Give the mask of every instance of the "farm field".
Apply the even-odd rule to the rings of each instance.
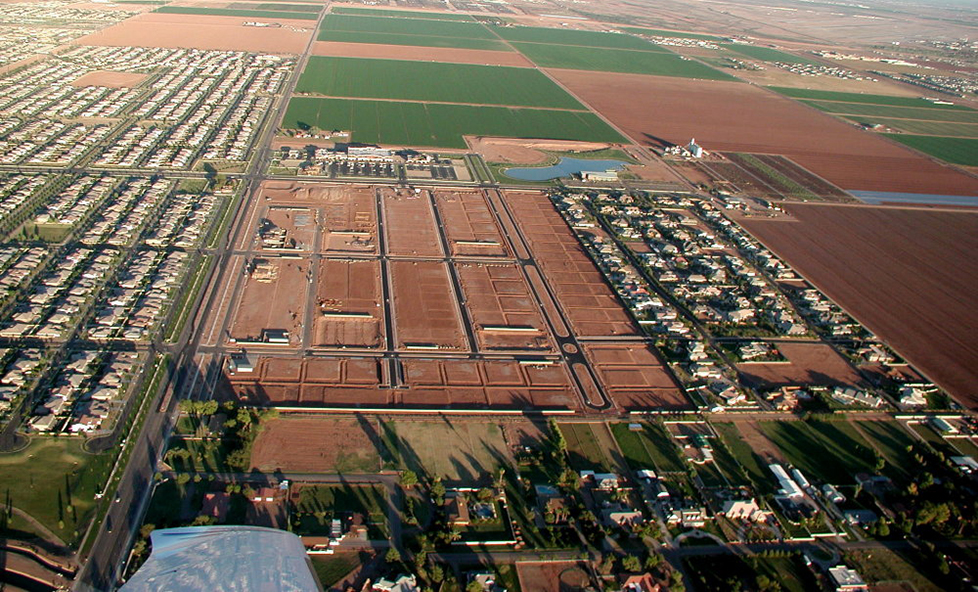
[[[917,465],[911,453],[907,452],[907,447],[913,444],[914,440],[900,424],[895,421],[885,420],[875,421],[865,420],[854,422],[863,435],[879,450],[887,462],[884,472],[896,480],[907,480],[913,477],[913,468]]]
[[[620,143],[626,141],[593,113],[538,109],[520,109],[486,106],[411,103],[384,101],[295,97],[290,101],[283,124],[288,129],[311,127],[326,130],[352,130],[354,140],[359,142],[403,146],[452,148],[467,148],[463,135],[474,135],[571,140]]]
[[[574,94],[609,119],[636,141],[652,144],[668,143],[684,145],[693,137],[707,150],[784,155],[844,190],[892,191],[955,195],[978,195],[978,180],[932,161],[875,135],[801,105],[793,100],[747,84],[619,74],[601,74],[555,69],[552,74]],[[738,118],[728,117],[729,108],[737,108]],[[652,103],[647,100],[651,95],[657,98]]]
[[[800,65],[810,65],[820,63],[810,59],[771,48],[753,45],[739,44],[724,44],[722,47],[747,57],[762,61],[773,63],[777,62]]]
[[[317,20],[319,10],[313,9],[309,12],[300,12],[285,10],[256,10],[212,8],[185,6],[163,6],[155,10],[160,13],[181,14],[200,16],[219,16],[266,19],[290,19]]]
[[[675,444],[667,432],[657,425],[651,424],[642,424],[642,429],[638,431],[629,430],[629,423],[615,423],[610,425],[612,433],[629,467],[634,470],[654,468],[657,472],[680,472],[684,470],[683,462],[678,453]]]
[[[224,50],[298,54],[302,52],[312,34],[311,30],[300,30],[302,25],[309,26],[309,20],[291,20],[295,17],[288,16],[276,19],[279,23],[297,25],[293,27],[244,27],[241,17],[227,16],[209,16],[205,18],[195,15],[152,12],[142,14],[73,41],[72,44],[119,47],[143,46],[181,49],[189,47],[207,50]]]
[[[532,63],[519,52],[423,46],[391,45],[372,43],[329,41],[317,41],[313,44],[312,55],[421,61],[442,62],[521,67],[533,67]]]
[[[643,51],[668,52],[668,50],[643,39],[626,34],[605,32],[521,26],[514,27],[498,27],[490,29],[502,38],[511,42],[587,47],[592,48],[608,48],[627,49]]]
[[[844,206],[790,204],[787,209],[798,222],[742,220],[742,225],[804,276],[928,376],[972,409],[978,405],[973,386],[978,380],[978,316],[973,306],[973,277],[978,277],[978,263],[972,255],[978,248],[978,215],[967,210],[941,211]]]
[[[454,47],[483,50],[509,51],[508,47],[481,24],[473,22],[457,22],[453,21],[407,18],[383,18],[344,14],[329,14],[323,20],[317,36],[317,41],[333,41],[444,47]]]
[[[730,422],[712,422],[711,424],[729,453],[741,467],[747,477],[760,492],[771,492],[774,488],[773,478],[766,466],[766,461],[752,447],[744,438],[736,423]]]
[[[513,45],[524,55],[540,67],[605,72],[612,72],[731,81],[736,79],[726,74],[696,61],[687,60],[674,53],[665,51],[641,51],[630,49],[597,48],[529,43],[514,43]]]
[[[967,110],[969,108],[959,105],[939,105],[925,99],[917,97],[912,97],[857,93],[828,91],[822,90],[780,87],[767,87],[776,92],[793,98],[840,102],[909,107]]]
[[[598,472],[609,472],[612,467],[605,452],[599,444],[589,424],[585,423],[560,423],[559,428],[564,437],[567,444],[568,463],[575,471],[590,470]]]
[[[823,111],[834,114],[886,117],[930,121],[939,121],[965,123],[978,123],[978,111],[967,109],[944,109],[932,107],[925,108],[867,104],[863,103],[802,100],[801,102]]]
[[[422,421],[397,421],[384,424],[384,437],[398,452],[400,462],[420,476],[439,477],[449,482],[463,482],[469,484],[476,482],[490,483],[499,467],[510,462],[509,449],[500,426],[494,423],[471,421],[444,422]]]
[[[978,138],[945,137],[898,134],[884,134],[889,138],[920,151],[950,163],[968,166],[978,166]]]
[[[759,181],[761,186],[771,189],[779,197],[807,200],[812,199],[824,199],[844,201],[855,201],[851,196],[839,188],[784,157],[779,155],[732,153],[727,153],[727,158],[734,164],[740,167]],[[709,168],[717,171],[719,163],[709,163]]]
[[[296,92],[337,97],[370,98],[459,103],[541,107],[584,110],[582,105],[537,69],[465,64],[313,56],[309,61],[297,85]]]
[[[856,483],[854,475],[859,472],[872,472],[875,464],[871,447],[855,429],[845,421],[762,421],[758,423],[763,433],[781,450],[790,462],[805,474],[829,483],[847,485]],[[828,457],[835,460],[830,463],[823,462]]]
[[[667,30],[643,28],[639,27],[622,27],[621,30],[638,35],[643,35],[676,38],[693,39],[707,41],[722,41],[722,38],[710,35]]]
[[[978,124],[972,124],[953,122],[915,120],[872,117],[846,116],[846,118],[854,122],[867,125],[881,125],[910,134],[915,134],[931,136],[939,136],[973,138],[978,138]],[[898,137],[891,135],[893,139],[899,141]]]
[[[409,10],[398,10],[351,7],[347,6],[334,6],[331,10],[331,14],[382,17],[390,17],[408,19],[422,19],[456,21],[475,21],[472,17],[466,14],[459,14]]]
[[[351,419],[315,417],[281,417],[265,423],[252,448],[252,466],[263,472],[308,473],[374,473],[380,470],[382,445],[378,435],[379,426],[366,419],[357,420]]]

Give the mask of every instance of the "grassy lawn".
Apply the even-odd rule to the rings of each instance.
[[[819,63],[810,59],[781,51],[771,48],[758,46],[739,44],[724,44],[722,47],[740,54],[747,57],[767,62],[773,63],[777,62],[800,65],[816,65]]]
[[[176,303],[175,314],[171,315],[165,331],[165,341],[172,342],[179,338],[189,317],[190,310],[203,284],[203,280],[210,266],[212,255],[203,255],[195,271],[189,278],[189,288],[185,290],[180,300]]]
[[[665,429],[653,424],[645,424],[645,429],[641,434],[644,445],[650,454],[658,470],[662,472],[680,472],[685,470],[685,465],[674,441]]]
[[[310,558],[317,576],[321,584],[327,589],[337,583],[361,563],[360,557],[355,553],[343,553],[332,555],[311,555]]]
[[[927,424],[920,423],[916,424],[912,424],[911,428],[932,447],[946,456],[954,456],[958,454],[956,450],[936,431]]]
[[[932,102],[921,98],[870,94],[853,93],[782,87],[767,87],[786,96],[795,98],[854,103],[908,107],[917,107],[941,109],[969,109],[966,107],[955,105],[937,105]]]
[[[206,472],[225,472],[234,471],[226,465],[226,457],[228,453],[221,439],[196,439],[172,438],[166,457],[167,461],[176,471],[193,473]],[[187,450],[191,455],[186,459],[170,453],[182,450]]]
[[[758,578],[765,577],[770,581],[780,584],[780,590],[787,592],[817,592],[821,589],[813,574],[804,565],[799,556],[780,558],[764,558],[755,556],[746,558],[732,555],[717,555],[706,557],[691,557],[683,560],[688,573],[697,585],[697,589],[710,590],[731,590],[735,589],[754,590],[758,589]]]
[[[15,507],[29,514],[68,543],[76,544],[84,532],[95,506],[95,494],[100,491],[111,469],[114,451],[95,455],[82,451],[82,438],[56,437],[33,437],[27,448],[15,453],[0,453],[0,494]]]
[[[917,592],[938,592],[943,589],[937,585],[923,574],[919,568],[909,563],[905,557],[884,547],[870,550],[859,550],[851,551],[845,554],[845,559],[847,563],[859,572],[867,583],[872,584],[879,582],[903,581],[911,584]]]
[[[632,49],[604,48],[597,48],[531,43],[513,43],[519,51],[540,67],[573,69],[606,72],[630,73],[702,79],[735,81],[735,78],[696,61],[685,59],[671,52],[661,51],[640,51]]]
[[[606,48],[629,49],[644,51],[667,52],[666,49],[634,36],[618,33],[523,26],[501,27],[491,29],[502,38],[514,42],[561,45],[566,46],[577,46],[593,48]]]
[[[712,443],[715,466],[725,477],[732,486],[750,486],[750,480],[745,476],[744,471],[722,441],[713,440]]]
[[[462,482],[470,485],[476,481],[489,482],[499,467],[509,463],[509,447],[498,424],[477,422],[457,422],[450,424],[443,422],[423,422],[407,421],[385,424],[385,436],[389,449],[400,456],[400,465],[415,471],[420,476],[438,476],[450,482]]]
[[[312,56],[297,85],[297,92],[337,97],[375,98],[499,105],[543,107],[579,110],[585,109],[580,103],[541,72],[536,69],[468,64]]]
[[[585,423],[563,423],[558,426],[567,443],[567,453],[570,466],[575,470],[592,470],[600,472],[609,472],[611,465],[596,439],[589,425]]]
[[[764,433],[785,455],[791,463],[805,473],[827,482],[835,484],[855,484],[854,474],[860,472],[873,472],[875,460],[871,447],[847,422],[761,421],[758,425]]]
[[[978,447],[968,438],[955,438],[949,441],[960,453],[962,455],[971,456],[977,460],[978,460]]]
[[[311,518],[318,514],[324,518],[318,522],[328,530],[330,520],[340,514],[361,513],[375,531],[367,536],[373,537],[386,536],[387,500],[384,488],[377,486],[323,485],[302,485],[296,507],[297,516],[304,513]]]
[[[950,163],[968,166],[978,166],[978,139],[970,138],[908,135],[904,134],[883,134],[888,137],[907,146]]]
[[[620,448],[625,459],[630,469],[635,470],[646,469],[655,466],[639,432],[634,432],[628,429],[629,423],[616,423],[611,425],[611,431]]]
[[[185,14],[203,16],[226,16],[248,18],[275,19],[289,19],[316,20],[318,16],[318,11],[310,5],[311,12],[297,12],[262,10],[242,10],[218,8],[211,8],[184,6],[162,6],[154,11],[160,13]]]
[[[759,492],[764,493],[773,492],[774,487],[773,477],[760,458],[743,439],[735,424],[726,422],[715,422],[711,424],[720,437],[727,450],[740,466]]]
[[[575,140],[599,142],[622,143],[626,140],[593,113],[542,109],[521,109],[491,106],[410,103],[365,100],[295,97],[290,101],[283,125],[287,129],[317,128],[324,130],[352,130],[353,141],[401,146],[435,147],[465,149],[464,135],[472,135]]]

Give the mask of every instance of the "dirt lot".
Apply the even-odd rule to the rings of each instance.
[[[552,351],[554,346],[548,336],[549,332],[542,316],[518,267],[513,264],[456,263],[456,267],[465,297],[465,303],[472,320],[480,350],[541,350]]]
[[[548,284],[554,292],[572,328],[580,336],[635,335],[636,328],[627,313],[568,227],[545,195],[538,192],[506,192],[505,199],[516,216],[519,225]]]
[[[601,150],[609,148],[610,144],[598,143],[545,140],[528,140],[522,139],[466,136],[465,139],[471,150],[480,154],[488,161],[522,164],[536,164],[546,162],[550,157],[543,151],[563,152],[576,151],[583,152]]]
[[[606,392],[621,407],[627,410],[658,408],[676,409],[689,407],[689,404],[668,372],[653,353],[645,345],[604,343],[583,345],[584,351]]]
[[[443,62],[524,67],[533,67],[533,64],[520,54],[516,52],[475,50],[469,49],[428,47],[316,41],[313,46],[312,55],[331,56]]]
[[[569,590],[579,590],[592,586],[584,563],[575,561],[554,562],[516,562],[516,567],[521,589],[525,592],[563,592]]]
[[[266,210],[259,228],[259,234],[256,238],[256,249],[307,251],[311,250],[318,230],[318,211],[304,207],[272,206]],[[285,231],[285,244],[281,246],[276,246],[272,243],[263,243],[262,235],[268,238],[281,231]]]
[[[129,88],[137,86],[145,80],[149,75],[129,72],[111,71],[100,70],[85,74],[71,82],[71,85],[76,87],[93,86],[99,86],[111,88]]]
[[[864,382],[855,370],[838,354],[828,345],[817,343],[792,343],[785,342],[776,344],[780,352],[787,358],[789,362],[773,363],[744,363],[738,365],[738,369],[746,380],[756,387],[763,388],[793,385],[839,385],[858,386]]]
[[[241,24],[247,20],[239,17],[184,15],[157,13],[144,13],[98,32],[76,39],[72,43],[78,45],[183,48],[189,47],[208,50],[229,50],[297,54],[302,52],[314,30],[314,23],[310,21],[277,19],[283,26],[279,28],[245,27]]]
[[[265,424],[252,448],[252,465],[262,471],[269,472],[275,471],[301,473],[336,473],[377,472],[380,467],[378,424],[365,419],[358,420],[329,417],[283,417]]]
[[[408,190],[396,190],[384,189],[382,201],[384,210],[384,219],[386,230],[387,250],[390,255],[439,256],[443,255],[440,239],[435,224],[429,194],[425,189],[418,193]]]
[[[958,195],[978,195],[978,180],[940,165],[873,134],[865,132],[806,106],[755,86],[732,82],[700,81],[625,74],[604,74],[566,70],[549,71],[574,93],[607,117],[637,141],[652,143],[662,140],[682,145],[694,137],[707,150],[783,154],[844,189],[890,191]],[[651,103],[643,97],[656,96]]]
[[[384,325],[384,311],[381,305],[381,291],[380,262],[376,260],[321,260],[318,274],[313,341],[314,345],[337,347],[358,347],[375,348],[383,345]]]
[[[403,348],[466,349],[466,343],[462,322],[459,316],[446,265],[442,262],[432,261],[413,261],[395,260],[390,262],[393,294],[393,304],[397,328],[397,346]]]
[[[494,477],[494,472],[499,466],[510,463],[511,459],[501,427],[497,424],[468,421],[443,422],[421,421],[400,421],[384,427],[391,431],[399,444],[398,448],[406,464],[420,475],[440,476],[447,481],[470,484],[477,481],[489,484]]]
[[[317,197],[321,204],[324,237],[323,248],[326,252],[377,253],[377,237],[376,204],[372,188],[342,188],[344,191],[335,191],[339,188],[329,188],[332,190]]]
[[[494,217],[484,197],[480,192],[462,191],[436,190],[434,194],[435,202],[453,256],[504,257],[509,254]]]
[[[308,261],[279,258],[255,258],[230,330],[231,338],[240,341],[260,341],[264,329],[285,330],[289,332],[290,345],[299,345],[306,296]]]
[[[973,386],[978,383],[978,312],[974,305],[974,278],[978,277],[978,213],[968,210],[791,204],[787,209],[799,222],[783,222],[776,220],[746,219],[741,223],[775,252],[922,371],[970,407],[978,407],[978,397]]]

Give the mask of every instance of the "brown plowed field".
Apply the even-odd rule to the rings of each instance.
[[[847,362],[829,346],[821,343],[795,343],[783,342],[776,344],[780,352],[787,358],[789,362],[769,363],[762,362],[739,364],[738,369],[746,380],[756,387],[763,388],[793,385],[839,385],[858,386],[865,382]]]
[[[375,348],[382,345],[384,330],[384,311],[381,305],[381,273],[380,262],[376,260],[321,260],[318,276],[313,339],[313,345]]]
[[[466,343],[446,265],[442,262],[392,260],[390,264],[393,294],[393,305],[396,322],[397,346],[403,348],[413,346],[453,349],[466,349]]]
[[[252,448],[252,466],[264,472],[279,471],[289,473],[330,473],[373,472],[380,469],[379,444],[376,425],[370,424],[368,420],[345,419],[330,417],[283,417],[264,424]]]
[[[653,143],[659,138],[675,144],[686,144],[693,137],[707,150],[783,154],[844,189],[963,195],[978,195],[978,180],[938,164],[886,140],[791,100],[760,88],[742,83],[694,80],[626,74],[614,74],[564,70],[549,70],[553,75],[576,95],[608,118],[638,142]]]
[[[544,194],[537,192],[507,192],[504,197],[517,217],[519,225],[548,284],[554,292],[574,332],[580,336],[634,335],[637,331],[632,320],[569,228]]]
[[[289,332],[290,344],[295,345],[299,343],[306,297],[308,261],[278,258],[254,259],[256,271],[248,279],[237,307],[230,331],[231,337],[238,341],[257,341],[261,338],[264,329],[285,330]],[[265,275],[259,275],[259,269],[265,270]]]
[[[936,381],[969,407],[978,408],[978,309],[975,305],[975,279],[978,275],[978,213],[971,211],[938,211],[934,209],[791,204],[787,209],[798,222],[755,219],[740,220],[745,227],[847,311],[892,346],[931,379]]]
[[[548,332],[543,318],[518,267],[514,264],[455,263],[465,299],[465,304],[470,313],[480,350],[540,350],[553,351],[553,345],[548,337]]]
[[[523,67],[533,67],[533,64],[517,52],[410,46],[315,41],[313,47],[312,54],[319,56],[332,56],[442,62]]]
[[[435,190],[434,195],[436,205],[452,255],[463,256],[506,257],[509,253],[501,236],[493,214],[490,210],[484,196],[478,192]]]
[[[186,15],[159,13],[144,13],[98,32],[76,39],[72,43],[76,45],[86,45],[124,47],[194,48],[208,50],[227,50],[295,54],[302,52],[314,30],[315,21],[275,19],[284,26],[277,28],[244,27],[242,23],[249,19],[237,17]]]
[[[385,188],[382,198],[388,255],[443,256],[440,239],[434,221],[431,203],[427,190],[416,194],[412,191],[393,191]]]
[[[671,409],[688,408],[689,404],[668,372],[653,353],[645,345],[624,343],[583,344],[584,353],[594,369],[606,393],[621,407],[627,410],[644,409]]]

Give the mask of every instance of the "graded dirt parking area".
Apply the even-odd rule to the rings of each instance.
[[[382,189],[382,196],[388,255],[443,256],[440,239],[435,224],[428,190],[416,192],[407,189],[401,190]]]
[[[522,67],[533,67],[532,63],[517,52],[403,45],[391,45],[322,41],[316,41],[313,46],[312,55],[321,56],[332,56],[443,62]]]
[[[95,86],[99,86],[111,88],[129,88],[137,86],[149,77],[147,74],[128,72],[98,70],[83,75],[71,82],[71,85],[76,87]]]
[[[741,224],[816,286],[923,372],[968,406],[978,408],[978,396],[973,385],[978,384],[978,310],[974,305],[974,278],[978,277],[978,212],[969,209],[949,210],[896,207],[792,204],[786,209],[798,222],[754,219],[742,219]]]
[[[379,431],[379,424],[367,419],[348,419],[332,417],[292,417],[284,416],[264,424],[252,448],[252,466],[263,472],[278,471],[288,473],[376,473],[381,466]]]
[[[283,330],[288,332],[289,345],[299,345],[306,297],[308,262],[303,260],[287,258],[270,257],[252,259],[247,271],[249,275],[237,307],[229,336],[236,341],[261,341],[265,330]]]
[[[688,408],[689,404],[670,374],[653,353],[646,346],[639,344],[592,343],[583,345],[584,352],[595,371],[602,386],[615,403],[626,410],[647,409],[673,409]]]
[[[581,590],[591,587],[591,583],[586,564],[578,561],[550,561],[546,562],[517,562],[516,566],[520,587],[523,592],[563,592],[573,590]]]
[[[387,436],[395,441],[404,462],[419,475],[438,476],[446,481],[467,483],[480,482],[488,484],[493,480],[498,467],[508,465],[512,462],[501,428],[498,424],[469,421],[438,422],[428,421],[399,421],[385,424]]]
[[[788,362],[767,363],[763,362],[738,364],[737,368],[745,380],[756,388],[765,388],[795,385],[824,385],[828,386],[841,385],[857,387],[865,382],[851,366],[829,345],[817,343],[780,342],[775,344],[780,352],[787,358]]]
[[[303,51],[313,31],[314,21],[274,19],[283,27],[244,27],[245,18],[222,16],[207,16],[153,13],[144,13],[115,25],[73,41],[74,45],[85,45],[127,47],[193,48],[208,50],[226,50],[297,54]]]
[[[381,305],[381,268],[379,260],[330,260],[320,260],[318,276],[314,319],[313,345],[336,347],[358,347],[375,348],[382,345],[384,333],[384,311]]]
[[[515,264],[469,263],[455,263],[467,307],[473,323],[479,348],[483,351],[502,350],[553,350],[553,345],[548,336],[548,330],[538,307],[519,269]]]
[[[546,196],[539,192],[505,192],[505,198],[515,216],[533,255],[577,336],[608,336],[637,334],[634,323],[574,235]]]
[[[449,277],[446,263],[438,261],[415,261],[393,260],[389,265],[392,282],[394,316],[396,321],[397,347],[409,349],[466,349],[466,341]]]
[[[609,119],[638,142],[647,143],[667,142],[684,145],[693,137],[708,151],[724,151],[783,154],[844,189],[907,192],[954,195],[978,195],[978,180],[931,161],[884,139],[767,90],[741,83],[691,80],[624,74],[602,74],[565,70],[550,70],[552,74],[575,94]],[[644,97],[657,97],[651,105]]]
[[[463,256],[505,257],[509,254],[493,215],[482,193],[470,191],[435,190],[434,195],[435,202],[452,255]]]

